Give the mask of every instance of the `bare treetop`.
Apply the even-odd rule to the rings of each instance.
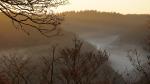
[[[28,26],[37,30],[42,34],[46,36],[48,36],[47,34],[48,32],[52,32],[56,30],[57,30],[57,26],[63,21],[63,18],[58,15],[54,14],[53,12],[53,8],[58,6],[63,5],[67,3],[67,0],[0,0],[0,12],[1,10],[5,15],[11,19],[14,25],[17,29],[21,29],[22,30],[28,34],[30,34],[29,33],[24,26]],[[44,27],[40,25],[50,25],[53,27]]]

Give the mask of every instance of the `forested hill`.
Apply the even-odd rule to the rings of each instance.
[[[111,12],[106,12],[88,11],[84,11],[76,12],[72,11],[70,12],[66,12],[62,13],[65,17],[65,21],[63,25],[63,28],[66,30],[78,33],[82,35],[86,38],[92,38],[92,36],[96,36],[100,38],[101,36],[103,37],[108,35],[110,36],[115,35],[119,35],[120,37],[120,41],[127,43],[130,42],[135,43],[135,42],[143,40],[148,35],[150,30],[148,28],[148,23],[150,19],[150,15],[145,14],[129,14],[125,15],[117,13]],[[89,33],[88,34],[88,35],[85,34]],[[97,35],[98,34],[100,35]]]
[[[121,23],[125,23],[123,24],[130,23],[131,23],[131,20],[133,24],[133,22],[137,23],[144,20],[148,20],[149,17],[150,19],[150,15],[146,14],[128,14],[124,15],[119,13],[113,12],[106,12],[90,11],[80,11],[78,12],[72,11],[68,12],[64,12],[61,14],[65,16],[68,21],[68,19],[72,20],[76,20],[80,21],[87,20],[84,22],[89,21],[92,23],[94,23],[96,22],[94,21],[98,21],[95,23],[101,23],[100,22],[102,23],[100,24],[105,23],[109,24],[108,23],[108,22],[111,23],[112,21],[112,24],[115,23],[119,22],[118,23],[118,24]],[[141,19],[140,20],[140,21],[137,20]]]

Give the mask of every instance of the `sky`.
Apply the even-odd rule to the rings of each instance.
[[[63,6],[58,7],[57,10],[57,11],[61,12],[65,11],[69,11],[76,10],[74,11],[87,10],[96,10],[106,12],[116,12],[124,14],[150,14],[150,0],[69,0],[69,3]]]

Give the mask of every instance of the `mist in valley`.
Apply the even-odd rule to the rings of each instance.
[[[33,64],[37,64],[36,63],[40,65],[39,60],[40,56],[49,56],[51,51],[50,51],[52,46],[57,45],[57,50],[58,48],[57,54],[60,54],[59,51],[64,48],[69,47],[69,48],[73,47],[74,38],[76,37],[80,39],[85,42],[82,51],[83,52],[93,51],[104,50],[108,53],[108,61],[104,63],[103,67],[107,67],[107,70],[109,67],[111,75],[114,74],[118,76],[121,75],[120,79],[119,79],[115,81],[117,83],[111,83],[114,84],[126,84],[125,81],[132,80],[132,82],[139,81],[142,76],[136,69],[132,64],[131,61],[128,56],[130,55],[134,58],[136,58],[136,52],[140,55],[140,59],[142,59],[142,65],[145,65],[147,62],[147,56],[150,56],[149,52],[144,48],[148,45],[146,45],[146,40],[149,35],[150,29],[148,29],[148,25],[149,15],[138,15],[130,14],[124,15],[117,13],[102,12],[92,11],[85,11],[77,12],[71,11],[73,12],[65,12],[61,14],[65,15],[65,19],[62,24],[63,25],[58,26],[61,28],[61,34],[50,38],[43,36],[38,32],[33,30],[30,32],[33,32],[29,36],[21,31],[14,28],[12,24],[11,20],[2,14],[0,14],[0,28],[1,26],[0,35],[0,56],[7,56],[12,54],[13,53],[17,53],[17,56],[23,56],[22,60],[32,57],[32,60]],[[102,78],[98,78],[98,80],[100,79]],[[120,82],[120,80],[122,81],[124,82]],[[38,84],[36,83],[34,82],[34,84]],[[99,83],[95,83],[93,84],[97,84]],[[101,71],[105,71],[105,68],[104,70]]]

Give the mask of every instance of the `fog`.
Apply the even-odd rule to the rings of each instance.
[[[77,34],[81,38],[95,46],[98,49],[106,50],[109,54],[110,55],[109,60],[109,62],[111,66],[113,69],[121,74],[126,78],[126,74],[128,73],[133,77],[131,78],[135,79],[138,77],[134,75],[140,75],[136,73],[133,72],[135,72],[134,68],[129,60],[129,58],[127,57],[130,51],[132,51],[136,50],[142,58],[140,59],[146,59],[146,56],[150,53],[147,53],[144,49],[143,44],[144,46],[144,41],[148,34],[148,31],[145,25],[146,23],[146,18],[141,19],[141,17],[134,15],[135,19],[131,19],[130,17],[132,16],[120,16],[116,17],[114,16],[110,16],[111,18],[107,18],[110,17],[108,16],[98,17],[98,19],[94,18],[94,19],[89,16],[85,16],[87,15],[80,17],[81,16],[70,16],[67,20],[62,27],[64,28],[64,30],[72,32]],[[79,22],[78,20],[77,22],[76,18],[80,18]],[[143,64],[147,61],[143,60],[142,60]],[[107,20],[103,21],[104,17]],[[88,17],[88,19],[83,18],[85,17]],[[133,56],[131,57],[134,57],[134,53],[132,54]],[[72,22],[70,21],[75,20]],[[117,22],[116,20],[117,18]]]
[[[127,73],[132,73],[133,74],[129,74],[134,78],[132,79],[136,79],[138,77],[136,76],[135,75],[139,75],[137,74],[131,72],[134,72],[134,68],[129,60],[130,59],[126,56],[128,56],[128,52],[131,50],[132,50],[136,49],[138,53],[140,53],[141,57],[142,56],[144,57],[141,59],[146,59],[146,57],[148,54],[144,49],[143,51],[143,47],[140,45],[136,45],[136,43],[134,44],[124,43],[120,43],[121,36],[119,34],[117,35],[118,34],[110,35],[105,34],[103,35],[98,35],[102,32],[100,31],[99,33],[96,29],[94,33],[93,31],[94,31],[93,29],[92,33],[88,33],[88,30],[86,33],[86,30],[83,32],[78,33],[79,37],[92,44],[93,45],[98,49],[106,50],[109,54],[109,62],[113,69],[117,72],[121,74],[122,74],[125,78]],[[143,61],[144,63],[144,60]],[[134,74],[134,77],[133,75]]]

